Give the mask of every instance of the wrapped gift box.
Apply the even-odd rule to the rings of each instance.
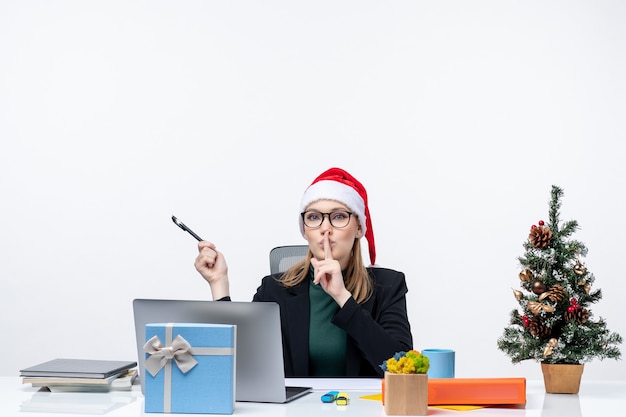
[[[526,378],[428,378],[428,406],[462,405],[526,405]],[[382,401],[385,406],[385,380],[382,379]]]
[[[429,379],[428,386],[428,405],[520,405],[526,403],[526,378],[450,378],[434,379]]]
[[[232,414],[235,406],[235,364],[236,326],[232,325],[193,323],[158,323],[146,325],[146,343],[144,347],[146,358],[142,375],[145,379],[145,413],[191,413],[214,414]]]

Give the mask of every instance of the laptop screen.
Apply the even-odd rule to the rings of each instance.
[[[247,302],[135,299],[133,303],[138,360],[140,373],[142,373],[145,354],[143,347],[145,343],[145,325],[149,323],[194,323],[233,324],[237,326],[236,356],[236,401],[284,403],[287,399],[286,395],[279,307],[276,303],[266,302]],[[144,387],[143,375],[140,376],[143,393]]]

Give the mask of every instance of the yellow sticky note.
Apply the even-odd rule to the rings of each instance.
[[[485,406],[463,405],[448,405],[444,406],[438,405],[440,406],[431,406],[429,407],[438,408],[451,410],[458,411],[468,411],[478,409],[485,408]]]
[[[486,407],[484,406],[468,405],[439,405],[435,406],[430,406],[428,407],[445,409],[457,411],[467,411],[484,408]],[[377,393],[379,394],[365,395],[360,397],[360,399],[367,400],[382,401],[382,393]]]
[[[361,396],[360,399],[369,400],[382,401],[382,393],[378,393],[380,394],[377,394]]]

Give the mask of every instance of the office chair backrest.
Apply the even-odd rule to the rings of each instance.
[[[283,272],[304,258],[308,252],[308,245],[292,245],[288,246],[281,246],[273,248],[270,252],[270,270],[271,274]]]

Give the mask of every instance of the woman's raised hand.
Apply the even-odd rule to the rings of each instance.
[[[335,260],[332,254],[329,233],[325,232],[323,240],[324,250],[324,260],[318,260],[312,257],[311,262],[314,268],[314,284],[320,284],[325,292],[329,294],[337,303],[341,308],[348,299],[353,295],[346,289],[339,261]]]
[[[228,267],[224,255],[216,249],[215,244],[207,241],[202,241],[198,243],[198,249],[199,253],[195,261],[194,265],[196,269],[209,284],[211,288],[213,299],[217,300],[229,295],[228,274]]]

